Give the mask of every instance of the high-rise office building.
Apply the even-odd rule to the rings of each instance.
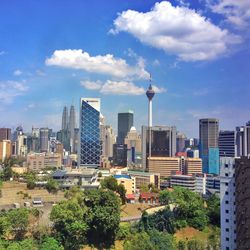
[[[236,138],[237,152],[237,156],[248,156],[250,153],[250,120],[245,126],[237,127],[236,128]]]
[[[203,167],[203,171],[204,173],[208,173],[219,174],[219,151],[218,147],[219,127],[219,123],[218,119],[210,118],[206,118],[208,119],[200,119],[199,122],[199,137],[200,149],[199,147],[200,158],[202,158]]]
[[[124,140],[127,135],[127,134],[130,130],[133,125],[134,121],[134,115],[133,111],[129,110],[130,111],[118,113],[118,132],[117,143],[120,144],[124,144]]]
[[[69,122],[69,126],[68,124],[70,135],[70,144],[71,152],[76,152],[76,149],[74,147],[74,130],[76,127],[76,120],[75,107],[72,105],[71,105],[70,109]]]
[[[226,250],[236,250],[236,236],[235,201],[235,159],[232,157],[220,157],[220,210],[221,240],[221,248],[219,249]]]
[[[102,154],[103,156],[108,158],[113,156],[113,146],[116,142],[116,137],[112,128],[110,125],[106,125],[104,126],[103,137],[103,141]]]
[[[11,129],[9,128],[0,128],[0,141],[7,140],[11,140]]]
[[[176,144],[177,152],[183,152],[185,150],[185,146],[186,136],[182,133],[178,133],[176,137]]]
[[[68,112],[68,108],[65,106],[63,110],[62,119],[62,130],[68,130],[69,120]]]
[[[100,130],[100,98],[81,98],[80,103],[80,127],[79,125],[80,133],[80,139],[79,146],[80,146],[78,154],[79,154],[78,165],[80,166],[93,167],[95,168],[100,166],[101,149]]]
[[[49,146],[49,129],[47,128],[40,128],[40,151],[43,152],[48,152]]]
[[[219,142],[218,140],[219,148],[219,156],[222,157],[235,157],[236,155],[236,132],[234,131],[220,131],[219,134]]]
[[[250,175],[250,158],[244,156],[235,160],[235,200],[236,208],[235,206],[236,218],[236,249],[249,249],[250,245],[250,208],[249,210],[250,204],[250,181],[249,183]]]
[[[11,141],[9,140],[1,140],[0,143],[0,161],[4,161],[5,159],[10,157],[11,155],[11,146],[12,148]]]
[[[121,166],[126,167],[127,165],[127,145],[125,144],[114,144],[113,147],[113,165],[116,166]]]
[[[142,126],[142,163],[144,168],[147,169],[148,167],[147,159],[150,157],[149,152],[151,149],[151,156],[154,157],[174,157],[176,153],[176,127],[160,126],[154,126],[150,128],[146,126]],[[151,148],[149,148],[149,143],[150,136],[151,133]]]

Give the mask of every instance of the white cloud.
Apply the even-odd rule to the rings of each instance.
[[[97,82],[91,81],[81,81],[81,86],[85,87],[87,89],[94,90],[98,90],[102,88],[102,82],[100,81],[95,81]]]
[[[136,85],[132,82],[122,81],[114,81],[108,80],[104,82],[102,82],[98,80],[99,81],[81,81],[81,86],[82,86],[87,89],[92,90],[97,90],[101,93],[103,94],[118,95],[142,95],[146,93],[146,90],[142,87]],[[166,92],[166,89],[164,88],[153,85],[153,89],[154,89],[156,93],[161,93]]]
[[[6,54],[6,52],[4,51],[0,51],[0,56]]]
[[[141,41],[143,43],[165,51],[167,53],[173,54],[177,55],[180,60],[188,61],[211,60],[227,52],[230,44],[240,43],[241,41],[240,37],[229,33],[226,29],[222,29],[213,24],[210,20],[202,16],[193,10],[183,6],[173,7],[169,1],[163,1],[159,3],[156,3],[150,11],[145,13],[129,10],[122,12],[114,21],[114,29],[110,29],[110,33],[116,34],[123,31],[131,34]]]
[[[105,94],[124,95],[140,95],[145,94],[145,92],[144,88],[136,86],[134,83],[130,82],[120,81],[121,82],[107,80],[105,83],[102,87],[100,91],[101,93]]]
[[[40,76],[46,76],[46,73],[43,71],[39,69],[37,69],[36,72],[37,75]]]
[[[152,85],[152,87],[156,94],[157,93],[163,93],[167,91],[166,89],[161,87],[157,87],[156,85]]]
[[[19,76],[22,75],[23,72],[20,70],[18,69],[13,72],[13,73],[15,76]]]
[[[28,90],[28,88],[24,83],[24,82],[11,81],[7,81],[5,82],[0,82],[0,103],[7,104],[8,104],[12,103],[15,97],[22,95]]]
[[[159,66],[160,65],[160,61],[157,59],[155,59],[152,64],[154,66]]]
[[[122,78],[129,77],[140,78],[145,79],[149,77],[149,73],[144,69],[144,64],[142,64],[140,60],[136,65],[132,66],[128,65],[126,61],[120,58],[116,58],[111,54],[92,56],[91,57],[88,53],[81,50],[74,50],[68,49],[70,50],[56,50],[51,57],[46,59],[45,64],[51,66],[51,65],[68,68],[79,69],[84,70],[88,72],[104,74],[116,77]]]
[[[218,1],[211,0],[207,0],[208,6],[213,12],[224,15],[226,17],[226,21],[229,23],[233,24],[236,28],[240,28],[241,29],[246,28],[250,26],[250,1],[248,0],[216,0]]]

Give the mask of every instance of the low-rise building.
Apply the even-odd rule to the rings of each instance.
[[[192,190],[190,191],[195,191],[195,178],[194,176],[186,175],[172,175],[170,179],[170,183],[171,187],[173,187],[177,186],[186,188]]]
[[[123,174],[121,175],[114,175],[114,177],[117,181],[118,185],[120,185],[120,184],[124,185],[124,186],[126,190],[126,194],[130,194],[134,193],[135,188],[134,185],[134,181],[131,177],[131,176]]]
[[[61,161],[62,163],[61,155],[56,153],[30,153],[27,155],[27,159],[28,169],[34,171],[40,171],[47,168],[57,168],[61,167]]]
[[[159,173],[162,178],[170,177],[172,173],[182,170],[180,168],[180,158],[178,157],[149,157],[148,160],[148,168],[150,173]]]
[[[160,174],[158,173],[153,173],[138,171],[127,171],[128,176],[129,175],[134,179],[135,187],[136,190],[133,191],[140,190],[141,186],[147,186],[150,184],[154,185],[155,187],[160,188]]]
[[[202,172],[202,159],[198,158],[186,158],[185,161],[184,174],[188,175],[195,174],[201,174]]]
[[[80,186],[80,188],[84,190],[91,189],[95,189],[99,188],[100,183],[97,180],[98,172],[96,169],[86,168],[81,168],[79,169],[73,169],[68,171],[66,170],[58,170],[52,175],[53,179],[58,181],[61,188],[69,189],[71,187],[76,186]]]

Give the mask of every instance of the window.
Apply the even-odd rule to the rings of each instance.
[[[229,232],[229,228],[226,228],[225,231],[228,232]]]
[[[227,192],[226,190],[225,195],[228,195],[228,191]]]
[[[229,204],[229,201],[227,200],[226,199],[225,204]]]
[[[229,212],[229,210],[225,210],[225,213],[228,214]]]
[[[225,168],[228,168],[228,164],[225,164]]]
[[[224,220],[227,222],[225,223],[229,223],[229,219]]]
[[[226,241],[229,241],[229,238],[227,236]]]
[[[228,173],[225,173],[225,176],[228,177]]]
[[[228,186],[228,183],[225,183],[226,186]]]

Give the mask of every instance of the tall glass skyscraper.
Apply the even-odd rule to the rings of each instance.
[[[100,134],[100,98],[81,98],[80,103],[80,124],[79,129],[80,127],[80,141],[79,146],[80,144],[79,157],[79,166],[82,166],[96,168],[100,166],[101,147]]]
[[[63,110],[62,121],[62,130],[67,130],[68,128],[68,108],[65,106]]]
[[[208,118],[206,119],[200,119],[199,122],[199,140],[200,144],[199,146],[200,158],[202,158],[203,171],[204,173],[208,173],[219,174],[219,166],[218,168],[219,160],[219,151],[218,147],[219,129],[219,120],[217,119],[212,118]],[[216,165],[211,165],[211,164],[215,164]]]
[[[118,113],[118,134],[117,143],[120,144],[124,144],[124,140],[130,130],[133,125],[134,119],[134,115],[133,111],[129,110],[130,111]]]

